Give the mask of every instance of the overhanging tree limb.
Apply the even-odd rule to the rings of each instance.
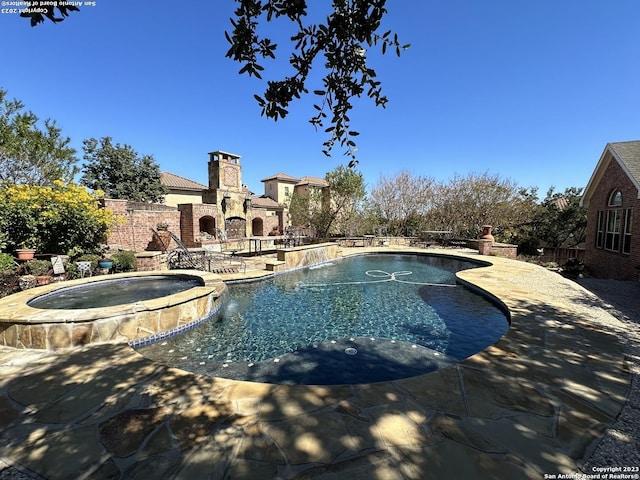
[[[331,12],[322,22],[305,25],[308,5],[306,0],[236,0],[237,7],[230,21],[232,29],[224,35],[231,46],[225,55],[241,64],[240,73],[261,79],[265,69],[260,62],[265,59],[275,59],[277,46],[271,39],[258,33],[259,26],[282,19],[294,24],[297,31],[291,38],[293,44],[289,58],[293,73],[280,80],[268,80],[263,96],[253,95],[261,110],[261,115],[276,121],[288,115],[290,103],[310,92],[307,84],[313,64],[321,62],[325,71],[321,86],[312,90],[319,99],[313,106],[315,112],[309,121],[314,128],[323,130],[329,137],[323,144],[323,153],[329,157],[335,145],[339,145],[347,156],[351,157],[350,166],[355,166],[357,146],[354,139],[360,133],[352,128],[349,114],[353,107],[352,101],[365,95],[384,109],[389,99],[382,93],[381,82],[377,80],[377,74],[367,63],[367,48],[380,45],[383,55],[391,48],[398,56],[411,45],[400,43],[395,33],[380,31],[382,20],[387,15],[386,0],[332,0]],[[21,16],[32,18],[30,25],[34,26],[48,19],[53,22],[61,22],[72,11],[80,11],[76,6],[45,7],[45,13],[25,13]],[[62,16],[56,16],[56,8]]]
[[[225,35],[231,45],[226,56],[243,65],[238,72],[261,79],[264,68],[260,63],[260,59],[275,58],[276,45],[268,38],[261,37],[257,31],[263,16],[268,23],[279,17],[285,17],[296,24],[298,31],[291,39],[295,43],[289,61],[294,70],[293,74],[281,80],[268,82],[263,96],[254,96],[262,110],[261,115],[277,120],[287,116],[289,105],[293,100],[309,92],[306,85],[312,66],[319,56],[323,56],[326,73],[322,80],[323,88],[313,90],[313,94],[321,98],[313,107],[317,113],[308,121],[317,129],[323,129],[330,137],[323,145],[323,153],[329,156],[336,143],[344,148],[344,154],[351,157],[354,163],[357,149],[354,139],[359,133],[350,127],[349,113],[353,107],[352,99],[367,95],[378,106],[385,107],[388,100],[382,93],[381,82],[377,81],[376,72],[367,65],[367,47],[380,44],[383,54],[391,47],[398,56],[410,45],[401,45],[396,35],[389,31],[382,34],[378,33],[383,18],[387,13],[385,6],[387,0],[333,0],[333,11],[324,22],[305,26],[303,22],[307,15],[307,4],[305,0],[236,0],[239,5],[231,22],[233,30]]]

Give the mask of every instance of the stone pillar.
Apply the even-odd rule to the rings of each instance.
[[[482,255],[490,255],[493,244],[493,241],[488,239],[480,239],[478,243],[479,249],[479,254]]]

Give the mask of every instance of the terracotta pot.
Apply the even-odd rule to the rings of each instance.
[[[161,230],[157,232],[157,233],[159,240],[163,243],[160,246],[163,251],[168,249],[171,241],[171,237],[168,231],[164,230]]]
[[[35,249],[16,249],[16,254],[19,260],[29,260],[34,258],[35,253]]]
[[[494,238],[492,234],[492,226],[488,225],[484,225],[482,234],[481,239],[489,240],[493,242]]]

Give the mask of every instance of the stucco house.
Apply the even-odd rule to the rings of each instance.
[[[591,275],[596,277],[626,280],[640,280],[640,141],[628,141],[607,144],[586,187],[580,204],[587,208],[587,229],[584,262]]]
[[[202,199],[203,193],[208,187],[200,183],[177,175],[169,172],[161,172],[161,183],[167,188],[168,192],[164,198],[164,203],[169,206],[177,207],[177,205],[191,203],[198,204],[203,203]]]
[[[329,185],[325,180],[315,177],[303,177],[299,179],[283,173],[279,173],[263,180],[266,192],[262,195],[255,195],[242,181],[242,167],[239,155],[218,150],[209,152],[208,171],[208,186],[169,172],[161,172],[161,181],[168,191],[163,204],[154,204],[108,199],[102,202],[122,219],[109,233],[107,244],[138,251],[148,249],[153,240],[152,229],[162,222],[188,247],[195,247],[220,241],[223,236],[226,240],[266,235],[275,230],[283,232],[291,225],[288,210],[293,191],[306,191],[310,188],[323,188]]]
[[[322,189],[329,187],[329,183],[325,180],[321,178],[312,176],[304,176],[300,178],[296,178],[284,173],[278,173],[261,180],[264,184],[265,196],[272,198],[275,201],[282,205],[289,206],[294,192],[301,194],[306,194],[311,188]]]

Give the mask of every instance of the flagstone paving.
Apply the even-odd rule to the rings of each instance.
[[[252,383],[203,376],[152,363],[124,344],[98,344],[66,351],[18,350],[0,346],[0,458],[31,477],[66,480],[72,478],[103,479],[366,479],[541,479],[546,474],[576,474],[626,403],[631,379],[622,346],[616,336],[591,318],[587,306],[593,300],[585,289],[574,288],[571,299],[559,298],[520,280],[537,272],[541,267],[496,257],[483,257],[494,265],[459,273],[460,277],[497,297],[510,309],[512,325],[507,334],[494,345],[458,364],[426,375],[396,381],[346,386],[301,386]]]

